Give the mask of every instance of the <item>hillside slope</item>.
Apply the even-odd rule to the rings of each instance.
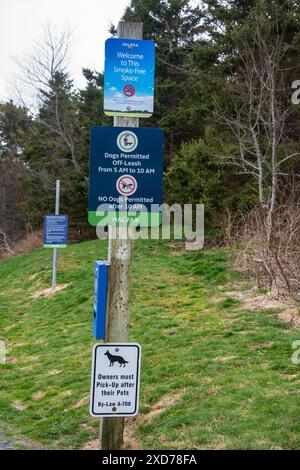
[[[299,367],[291,362],[292,342],[300,338],[300,333],[289,325],[278,321],[279,309],[251,310],[239,298],[239,293],[251,288],[228,269],[228,254],[223,250],[205,252],[185,253],[174,245],[161,242],[136,241],[134,254],[131,340],[142,344],[141,414],[136,420],[129,419],[126,434],[133,446],[155,449],[265,449],[278,448],[291,449],[300,447],[299,401]],[[83,448],[97,438],[98,420],[89,417],[88,408],[92,343],[91,320],[93,285],[93,260],[106,258],[106,243],[98,240],[70,246],[59,252],[58,283],[63,289],[54,294],[46,294],[51,282],[51,250],[40,250],[0,262],[0,291],[1,321],[0,339],[7,344],[7,363],[0,366],[0,434],[23,442],[29,440],[31,446],[43,446],[47,448]]]

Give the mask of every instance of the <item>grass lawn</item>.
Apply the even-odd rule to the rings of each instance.
[[[247,288],[235,273],[230,272],[227,252],[223,250],[184,253],[174,246],[163,242],[137,241],[135,245],[133,273],[132,319],[130,339],[142,344],[141,414],[136,421],[135,436],[143,449],[300,449],[299,390],[299,366],[291,364],[292,342],[300,338],[300,332],[278,320],[278,310],[249,311],[231,292]],[[0,366],[0,433],[9,438],[28,439],[47,448],[82,448],[87,442],[97,438],[98,420],[90,417],[88,411],[92,346],[94,342],[91,329],[94,259],[106,259],[106,243],[98,240],[72,246],[59,251],[58,284],[69,284],[66,288],[52,295],[33,297],[36,292],[51,286],[51,250],[43,249],[22,256],[0,261],[0,338],[7,344],[7,363]]]

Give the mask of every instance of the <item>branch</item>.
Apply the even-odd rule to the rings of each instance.
[[[294,156],[300,155],[300,153],[298,152],[287,156],[278,162],[277,163],[277,167],[278,167],[284,162],[290,159],[291,158],[296,157]]]

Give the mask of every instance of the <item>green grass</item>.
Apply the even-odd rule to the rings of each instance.
[[[230,269],[226,250],[203,251],[184,253],[174,256],[175,248],[163,242],[137,241],[134,249],[131,340],[142,344],[141,412],[145,414],[163,397],[179,396],[178,400],[151,420],[142,420],[135,433],[143,448],[160,449],[268,449],[275,448],[292,449],[300,447],[299,395],[299,366],[291,364],[292,342],[300,338],[300,333],[277,320],[277,310],[249,311],[231,294],[237,283],[242,290],[241,280]],[[27,438],[49,448],[81,448],[84,443],[97,437],[99,420],[89,417],[88,408],[92,343],[91,320],[94,259],[106,259],[106,243],[99,240],[71,246],[59,252],[58,284],[67,283],[67,288],[51,296],[32,298],[34,292],[51,286],[51,250],[38,250],[28,254],[0,262],[0,285],[1,325],[0,340],[6,341],[8,362],[0,367],[0,434],[18,439]]]

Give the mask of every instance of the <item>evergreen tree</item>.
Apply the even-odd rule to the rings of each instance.
[[[198,90],[190,90],[188,79],[190,74],[189,56],[194,46],[194,42],[203,31],[201,11],[199,7],[192,6],[189,0],[133,0],[123,15],[123,19],[129,21],[142,21],[144,29],[144,38],[153,40],[156,44],[156,69],[155,92],[155,104],[153,117],[144,124],[151,127],[158,126],[163,128],[167,137],[166,147],[167,155],[173,155],[175,149],[179,147],[180,143],[198,135],[204,127],[203,122],[203,117],[198,106],[199,100]]]
[[[24,163],[23,158],[23,152],[26,147],[33,124],[25,109],[16,105],[11,101],[0,104],[0,232],[3,232],[8,239],[15,241],[23,235],[28,227],[28,220],[23,202],[27,197],[27,187],[23,183],[25,177],[30,177],[28,169]]]

